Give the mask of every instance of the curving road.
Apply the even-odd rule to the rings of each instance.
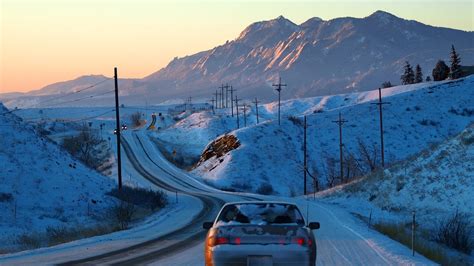
[[[122,138],[122,147],[129,162],[138,173],[157,187],[173,192],[177,191],[181,194],[186,194],[202,202],[203,207],[191,222],[177,229],[166,234],[140,243],[125,247],[121,246],[112,251],[90,257],[84,258],[82,253],[72,258],[82,258],[67,261],[61,260],[61,265],[203,265],[203,252],[202,248],[205,232],[201,227],[203,221],[209,221],[214,219],[222,204],[227,201],[248,200],[257,200],[261,197],[249,194],[239,194],[220,191],[199,182],[185,172],[175,167],[162,156],[144,132],[132,132]],[[374,231],[370,230],[363,224],[346,211],[332,205],[328,205],[317,201],[310,201],[300,198],[287,198],[269,197],[274,200],[292,201],[299,205],[303,212],[308,213],[309,221],[321,221],[321,229],[316,232],[318,250],[317,265],[428,265],[433,263],[419,255],[412,257],[409,249],[394,241]],[[17,255],[18,260],[12,259],[7,264],[21,265],[30,264],[47,264],[43,261],[48,261],[48,256],[38,250],[37,254]],[[57,254],[51,255],[49,262],[58,261]],[[36,259],[35,255],[42,256],[40,260]]]
[[[201,201],[204,207],[193,221],[181,228],[167,234],[145,242],[103,254],[82,259],[64,262],[58,265],[95,265],[99,264],[116,265],[126,265],[147,264],[166,256],[172,256],[199,244],[203,241],[206,233],[201,226],[204,221],[210,221],[214,219],[221,206],[228,200],[255,200],[259,198],[249,196],[232,194],[221,192],[198,183],[194,183],[183,171],[179,171],[169,164],[157,163],[150,152],[151,147],[144,145],[142,139],[133,131],[130,140],[123,136],[121,140],[123,151],[137,172],[147,180],[159,188],[192,196]],[[133,141],[141,156],[139,158],[128,141]],[[143,160],[148,160],[147,166],[153,165],[155,169],[149,170],[143,166]],[[156,150],[152,151],[156,154]]]

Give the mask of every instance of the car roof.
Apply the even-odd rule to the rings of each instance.
[[[291,205],[296,206],[296,204],[288,202],[280,201],[239,201],[235,202],[229,202],[223,205],[225,206],[230,205],[247,204],[278,204]]]

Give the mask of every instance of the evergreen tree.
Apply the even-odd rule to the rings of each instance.
[[[451,56],[450,54],[451,68],[450,67],[451,74],[451,78],[454,79],[460,78],[462,73],[461,72],[461,66],[460,64],[461,60],[459,56],[456,52],[454,46],[455,45],[452,45]]]
[[[450,70],[448,66],[446,65],[444,61],[440,60],[439,59],[435,67],[432,72],[433,79],[434,81],[438,81],[445,80],[449,75]]]
[[[382,88],[389,88],[393,86],[390,81],[386,81],[382,83]]]
[[[418,63],[416,66],[415,75],[415,83],[419,83],[423,82],[423,76],[421,67],[420,67]]]
[[[405,63],[404,69],[404,73],[401,77],[402,84],[406,85],[407,84],[413,84],[415,80],[415,77],[413,69],[407,60]]]
[[[430,82],[431,80],[430,76],[427,76],[426,78],[426,82]]]

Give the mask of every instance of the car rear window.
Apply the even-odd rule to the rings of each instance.
[[[218,219],[218,224],[253,224],[257,225],[278,224],[291,224],[304,225],[304,220],[299,210],[295,205],[279,203],[244,203],[242,204],[237,204],[227,205],[222,211]]]

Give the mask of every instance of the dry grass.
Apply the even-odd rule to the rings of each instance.
[[[464,263],[457,258],[450,255],[446,252],[442,250],[444,249],[440,246],[419,238],[416,238],[414,248],[416,252],[433,261],[442,265],[463,265]],[[390,223],[378,222],[373,225],[373,228],[381,233],[386,235],[392,239],[397,241],[411,249],[412,244],[411,235],[411,230],[407,229],[405,225],[401,223],[396,224]]]

